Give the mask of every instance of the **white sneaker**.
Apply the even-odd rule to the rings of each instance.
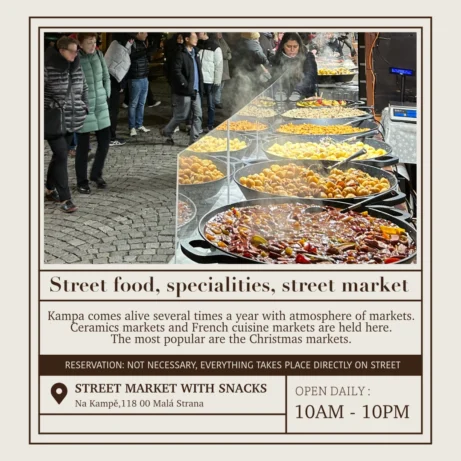
[[[123,103],[122,104],[122,108],[127,109],[129,106],[127,104]]]
[[[130,131],[130,136],[132,137],[137,136],[138,133],[137,132],[135,128],[132,128]]]
[[[146,128],[143,126],[142,126],[137,129],[140,131],[146,133],[150,132],[151,130]]]
[[[180,130],[179,126],[177,126],[174,131],[175,133],[180,131]]]

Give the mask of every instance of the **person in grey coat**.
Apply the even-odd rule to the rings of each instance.
[[[222,91],[224,87],[226,81],[230,80],[229,62],[232,58],[231,50],[229,46],[223,37],[222,33],[218,33],[214,34],[210,34],[211,37],[215,38],[222,51],[223,59],[223,71],[221,84],[215,93],[215,107],[220,109],[224,108],[221,103],[222,97]]]
[[[239,106],[245,105],[265,88],[267,83],[272,77],[267,69],[269,61],[259,42],[260,33],[256,32],[246,32],[242,34],[233,51],[233,56],[231,69],[234,81],[234,86],[236,90],[236,97],[233,101],[238,101]]]
[[[80,63],[78,55],[78,42],[68,37],[61,37],[54,48],[50,50],[45,61],[44,78],[44,97],[45,119],[48,109],[58,106],[64,107],[66,134],[52,139],[47,139],[53,154],[48,169],[45,185],[45,199],[60,203],[62,211],[68,213],[75,212],[77,208],[72,201],[68,181],[67,161],[69,148],[74,133],[82,128],[88,112],[88,87]]]
[[[266,55],[269,60],[275,53],[275,48],[274,33],[272,32],[262,32],[261,34],[260,32],[259,42],[263,51]]]

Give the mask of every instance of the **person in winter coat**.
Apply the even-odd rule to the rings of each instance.
[[[182,122],[186,121],[192,111],[192,125],[190,131],[190,144],[194,143],[198,138],[201,130],[202,116],[201,98],[204,92],[203,78],[200,59],[199,59],[195,49],[198,40],[196,32],[187,32],[183,34],[184,41],[184,45],[176,54],[171,76],[172,95],[173,105],[173,116],[169,123],[160,131],[161,135],[166,138],[166,143],[170,145],[175,145],[172,136],[176,128]]]
[[[214,127],[215,109],[215,95],[222,82],[223,66],[223,56],[222,51],[214,37],[210,38],[207,33],[201,32],[198,35],[199,40],[197,45],[198,53],[201,63],[205,93],[207,97],[208,114],[207,123],[207,128],[206,132],[212,131]]]
[[[276,52],[279,48],[281,42],[283,38],[284,33],[282,32],[275,32],[274,35],[275,50]]]
[[[88,85],[89,112],[82,127],[78,132],[78,143],[75,161],[75,166],[77,181],[77,190],[84,195],[91,192],[88,180],[88,158],[90,133],[94,131],[97,141],[97,148],[89,179],[97,184],[98,189],[105,189],[107,185],[102,176],[105,159],[109,148],[110,138],[110,115],[107,101],[110,97],[111,91],[110,75],[102,53],[96,49],[96,33],[79,33],[80,49],[79,53],[81,65]]]
[[[260,45],[269,60],[275,53],[275,48],[274,33],[272,32],[263,32],[260,34],[259,41]]]
[[[226,81],[230,80],[229,62],[232,58],[231,50],[229,46],[223,37],[222,33],[216,33],[216,40],[222,51],[223,59],[223,71],[221,85],[217,90],[215,94],[215,107],[220,109],[224,108],[221,103],[222,95],[222,91],[224,87]]]
[[[234,65],[235,64],[242,68],[244,71],[251,72],[259,71],[261,65],[266,66],[270,63],[259,42],[260,33],[256,32],[252,32],[250,33],[241,33],[241,37],[236,46],[234,53],[236,55],[235,60]]]
[[[110,147],[117,146],[121,146],[127,143],[123,139],[117,138],[116,134],[120,103],[120,97],[127,85],[127,75],[131,65],[130,54],[132,44],[134,40],[134,34],[118,33],[113,35],[114,40],[111,43],[104,57],[110,76],[111,89],[109,103],[109,109],[111,125],[110,129],[111,133]]]
[[[283,91],[290,95],[289,100],[294,102],[304,97],[308,97],[314,95],[316,91],[317,71],[317,66],[315,56],[305,48],[298,33],[293,32],[285,33],[278,49],[272,61],[274,79],[282,78],[278,83]]]
[[[182,33],[176,33],[165,42],[164,51],[164,73],[167,80],[170,85],[171,75],[176,53],[181,47],[184,41]]]
[[[238,91],[239,97],[245,104],[264,89],[266,83],[271,77],[267,69],[269,62],[259,42],[259,32],[242,33],[233,51],[232,70],[236,90]]]
[[[88,87],[80,64],[77,41],[64,36],[57,41],[56,48],[50,50],[45,61],[44,78],[44,99],[45,117],[48,109],[58,106],[64,107],[66,135],[47,140],[53,153],[48,169],[45,187],[45,197],[49,200],[61,203],[61,210],[68,213],[76,211],[77,208],[72,201],[68,181],[67,161],[68,157],[68,151],[74,132],[80,129],[83,125],[88,112]]]
[[[144,108],[147,97],[149,84],[148,80],[149,70],[149,59],[155,51],[155,47],[148,47],[146,41],[148,34],[145,32],[138,32],[132,45],[130,54],[131,64],[128,74],[129,91],[130,97],[128,111],[128,116],[130,136],[137,136],[137,130],[146,133],[151,131],[143,126],[144,112]]]

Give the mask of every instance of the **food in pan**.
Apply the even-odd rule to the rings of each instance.
[[[229,121],[229,131],[263,131],[268,129],[268,125],[263,123],[250,121],[246,120],[242,120],[238,121]],[[227,131],[227,122],[224,122],[215,129],[221,131]]]
[[[286,196],[310,198],[339,199],[361,197],[386,191],[391,187],[387,178],[376,178],[361,170],[353,168],[342,170],[334,168],[327,174],[321,174],[310,168],[291,163],[286,165],[273,164],[259,173],[239,178],[240,184],[254,190],[280,196]]]
[[[326,106],[329,107],[344,106],[348,103],[344,100],[331,100],[319,98],[308,98],[297,102],[297,106],[300,107],[322,107]]]
[[[249,105],[238,112],[238,115],[245,116],[257,117],[262,118],[267,118],[276,116],[277,114],[273,109],[269,108],[263,108],[252,105]]]
[[[227,139],[223,138],[219,138],[212,136],[206,136],[196,141],[193,145],[189,146],[187,150],[200,153],[218,152],[222,152],[227,151]],[[247,146],[246,141],[235,138],[230,140],[230,151],[237,151],[243,149]]]
[[[369,159],[387,154],[386,150],[380,148],[376,149],[369,145],[362,142],[350,143],[345,142],[341,143],[327,142],[316,143],[312,142],[297,143],[288,141],[283,144],[275,143],[266,150],[270,153],[284,158],[295,159],[326,160],[342,160],[349,157],[360,149],[365,148],[367,153],[357,158],[356,160],[362,160]]]
[[[187,203],[179,199],[178,204],[178,226],[181,226],[187,223],[191,220],[193,215],[193,211],[190,205]]]
[[[295,203],[261,205],[235,208],[219,213],[206,223],[204,231],[206,239],[224,250],[233,254],[261,262],[277,264],[305,264],[320,263],[343,264],[387,264],[397,262],[412,255],[415,251],[415,244],[404,229],[387,220],[370,216],[367,212],[359,213],[351,211],[342,214],[338,208],[315,206],[309,210],[312,205]]]
[[[280,133],[294,134],[305,135],[341,135],[357,133],[369,131],[369,128],[361,128],[355,127],[348,125],[327,125],[303,124],[297,124],[287,123],[279,126],[276,131]]]
[[[355,73],[351,71],[351,70],[344,67],[341,67],[332,69],[328,68],[322,68],[318,69],[318,75],[349,75]]]
[[[199,158],[195,156],[179,156],[179,167],[178,178],[179,184],[184,185],[200,184],[221,179],[224,175],[211,160]]]
[[[264,97],[260,97],[262,98],[255,99],[251,104],[258,107],[273,107],[277,104],[276,103],[273,99]]]
[[[359,117],[362,116],[367,115],[367,112],[357,109],[338,106],[339,107],[321,108],[305,108],[293,109],[288,111],[283,114],[284,117],[287,117],[301,119],[341,118]]]

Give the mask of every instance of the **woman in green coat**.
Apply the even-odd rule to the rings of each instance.
[[[75,163],[78,191],[83,194],[91,193],[88,180],[88,160],[90,132],[95,132],[97,143],[97,148],[89,179],[94,182],[99,189],[105,189],[107,185],[102,176],[105,159],[109,148],[110,138],[110,116],[107,102],[111,92],[110,76],[102,53],[96,49],[96,33],[79,33],[78,38],[81,48],[79,52],[81,65],[88,87],[89,112],[82,128],[78,133],[78,144]]]

